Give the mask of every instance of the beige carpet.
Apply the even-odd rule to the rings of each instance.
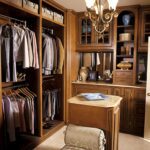
[[[147,141],[140,137],[135,136],[127,134],[120,133],[119,136],[119,150],[150,150],[150,142]],[[60,150],[64,145],[64,131],[66,127],[64,127],[62,128],[52,136],[46,140],[33,150]]]

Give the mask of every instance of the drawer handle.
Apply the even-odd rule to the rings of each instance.
[[[150,96],[150,93],[147,93],[147,96]]]

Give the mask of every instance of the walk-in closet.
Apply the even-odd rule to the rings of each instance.
[[[53,1],[43,0],[17,0],[13,1],[7,0],[0,0],[0,45],[1,57],[0,76],[1,78],[0,87],[0,149],[32,149],[36,145],[56,131],[58,129],[64,125],[64,82],[65,38],[65,9]]]

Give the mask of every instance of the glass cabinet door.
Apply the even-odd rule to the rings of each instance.
[[[124,62],[129,62],[131,65],[130,70],[133,69],[134,65],[133,63],[134,57],[134,37],[135,23],[134,19],[135,17],[133,13],[129,11],[124,11],[119,14],[117,24],[117,39],[116,56],[116,69],[123,69],[119,67],[122,66]]]
[[[95,39],[95,43],[99,45],[104,45],[102,46],[106,45],[105,46],[111,45],[112,30],[112,22],[107,29],[106,27],[106,30],[102,33],[101,37],[96,31],[94,31],[95,33],[95,37],[94,35]]]
[[[144,32],[143,41],[144,43],[148,43],[148,36],[150,36],[150,12],[146,12],[145,14],[144,12]]]
[[[139,23],[139,44],[138,51],[145,52],[147,52],[148,46],[148,36],[150,36],[150,6],[148,7],[144,6],[146,7],[142,7],[140,10],[140,14],[139,12],[140,16]]]
[[[92,41],[91,34],[91,29],[92,31],[91,27],[92,29],[91,25],[91,21],[89,19],[85,18],[84,18],[82,19],[81,20],[81,26],[80,31],[81,29],[80,34],[80,44],[91,44],[91,39]]]

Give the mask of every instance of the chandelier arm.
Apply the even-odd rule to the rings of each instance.
[[[104,25],[103,29],[101,31],[97,29],[97,26],[95,26],[95,30],[98,34],[102,34],[106,29],[108,27]]]
[[[112,21],[114,14],[113,12],[109,13],[104,14],[106,15],[110,18],[108,19],[106,18],[105,20],[103,16],[101,19],[104,24],[105,23],[110,23]]]

